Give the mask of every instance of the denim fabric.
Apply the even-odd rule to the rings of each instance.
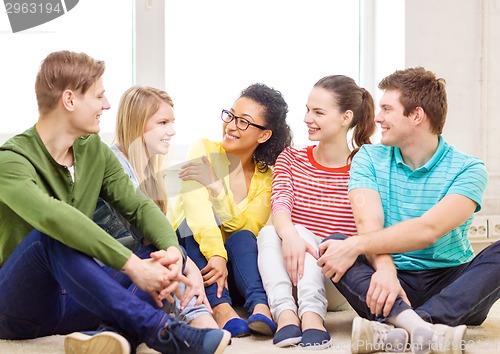
[[[480,325],[486,318],[491,307],[500,297],[500,241],[491,245],[478,254],[472,261],[456,267],[417,271],[398,271],[398,277],[403,288],[416,313],[425,320],[432,323],[440,323],[452,326],[464,324],[469,325]],[[340,282],[335,284],[360,316],[372,320],[385,320],[372,314],[366,304],[366,296],[374,270],[364,256],[360,256],[351,268],[345,273]],[[398,297],[388,317],[392,317],[411,307]],[[334,234],[325,239],[343,239],[347,236],[340,234]]]
[[[243,298],[245,310],[249,313],[253,312],[255,305],[260,304],[268,304],[267,298],[258,269],[257,260],[258,256],[257,245],[257,240],[254,234],[247,230],[241,230],[232,234],[225,242],[225,247],[228,253],[228,261],[227,265],[228,273],[228,285],[231,291],[224,287],[221,298],[217,298],[217,284],[215,283],[205,288],[207,297],[212,307],[222,303],[228,303],[232,305],[234,300],[238,297]],[[195,263],[199,269],[203,269],[208,263],[205,257],[200,251],[199,246],[192,236],[186,237],[179,237],[179,242],[186,250],[187,254]],[[187,227],[185,219],[180,227],[185,231]]]
[[[144,237],[140,230],[130,223],[103,199],[99,198],[96,207],[93,218],[94,222],[119,241],[131,250],[136,251],[142,247],[142,241]],[[118,159],[124,171],[129,177],[132,183],[136,189],[139,188],[139,183],[134,171],[127,158],[120,150],[116,144],[115,144],[110,147]]]
[[[132,225],[106,202],[99,197],[93,217],[94,222],[107,232],[109,234],[133,251],[139,250],[142,246],[142,240],[144,237],[138,229]]]
[[[93,259],[34,229],[17,247],[0,269],[0,339],[27,339],[56,334],[66,334],[75,331],[93,330],[104,320],[124,332],[131,341],[138,343],[144,342],[151,346],[155,346],[158,330],[163,327],[169,317],[162,310],[152,306],[150,296],[136,288],[125,274],[108,267],[102,267]]]
[[[141,232],[115,211],[103,200],[99,198],[94,216],[94,221],[106,231],[131,250],[139,254],[144,252],[149,249],[143,246],[141,242],[143,236]],[[173,314],[179,320],[188,323],[200,316],[210,314],[205,305],[195,305],[198,297],[194,297],[186,306],[183,310],[180,310],[180,300],[174,295],[175,302],[165,310]],[[147,253],[141,258],[145,258],[156,249],[147,251]],[[180,283],[180,288],[182,294],[184,291],[184,284]]]

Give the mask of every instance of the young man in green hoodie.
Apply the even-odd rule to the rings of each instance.
[[[200,330],[178,322],[161,310],[163,298],[171,300],[170,293],[176,291],[179,281],[190,283],[182,274],[183,256],[172,227],[155,203],[136,191],[113,153],[99,138],[99,121],[103,111],[109,109],[102,80],[105,64],[82,53],[63,51],[49,54],[42,63],[35,84],[39,113],[36,125],[6,142],[0,149],[0,317],[0,339],[23,339],[95,329],[103,323],[121,333],[127,340],[113,331],[101,331],[92,335],[74,333],[66,337],[65,348],[67,353],[98,353],[127,354],[142,342],[161,352],[215,353],[223,351],[230,339],[228,333],[218,330]],[[94,223],[92,217],[99,196],[115,207],[151,241],[153,245],[134,254]]]

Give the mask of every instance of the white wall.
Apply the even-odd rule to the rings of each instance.
[[[467,153],[477,156],[485,162],[490,175],[490,180],[481,214],[500,214],[500,138],[500,121],[497,116],[500,109],[500,37],[500,0],[406,0],[406,44],[405,63],[406,67],[423,66],[447,80],[447,87],[449,108],[447,121],[443,135],[447,141]]]
[[[174,0],[166,0],[165,5],[166,54],[165,59],[165,88],[172,96],[175,106],[177,136],[174,144],[191,143],[198,138],[205,137],[217,140],[221,138],[221,126],[220,113],[222,109],[228,109],[239,96],[241,90],[253,83],[260,82],[281,91],[289,107],[287,120],[293,131],[295,144],[301,146],[309,144],[307,130],[303,121],[307,97],[314,83],[323,76],[335,74],[345,74],[359,81],[359,1],[310,0],[306,1],[270,0],[237,1],[227,0],[185,2]]]

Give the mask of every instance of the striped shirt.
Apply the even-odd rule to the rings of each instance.
[[[483,162],[476,158],[462,153],[454,147],[449,145],[440,136],[438,147],[432,158],[423,166],[414,170],[404,163],[399,148],[380,145],[362,146],[352,162],[351,177],[349,184],[349,190],[357,188],[369,188],[377,191],[380,195],[384,212],[385,228],[403,221],[419,217],[435,205],[448,194],[460,194],[477,203],[476,212],[480,210],[483,197],[487,182],[487,173]],[[463,224],[444,235],[432,245],[422,250],[392,255],[398,270],[420,270],[453,267],[469,261],[473,259],[474,254],[467,235],[473,216],[473,215]]]
[[[315,146],[311,146],[301,149],[290,147],[286,148],[279,156],[274,169],[271,200],[273,214],[283,209],[291,213],[292,223],[303,225],[317,236],[324,238],[333,233],[343,233],[350,236],[356,233],[356,229],[347,191],[350,165],[337,168],[330,168],[320,165],[314,158],[312,153]]]

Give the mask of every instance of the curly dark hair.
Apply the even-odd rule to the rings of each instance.
[[[291,145],[292,141],[292,132],[286,121],[286,116],[288,112],[288,106],[280,92],[261,83],[254,83],[241,92],[240,97],[245,97],[250,99],[261,105],[264,109],[265,126],[272,131],[272,137],[258,146],[254,153],[253,158],[257,162],[259,171],[266,172],[270,166],[274,165],[279,154],[287,147]]]

